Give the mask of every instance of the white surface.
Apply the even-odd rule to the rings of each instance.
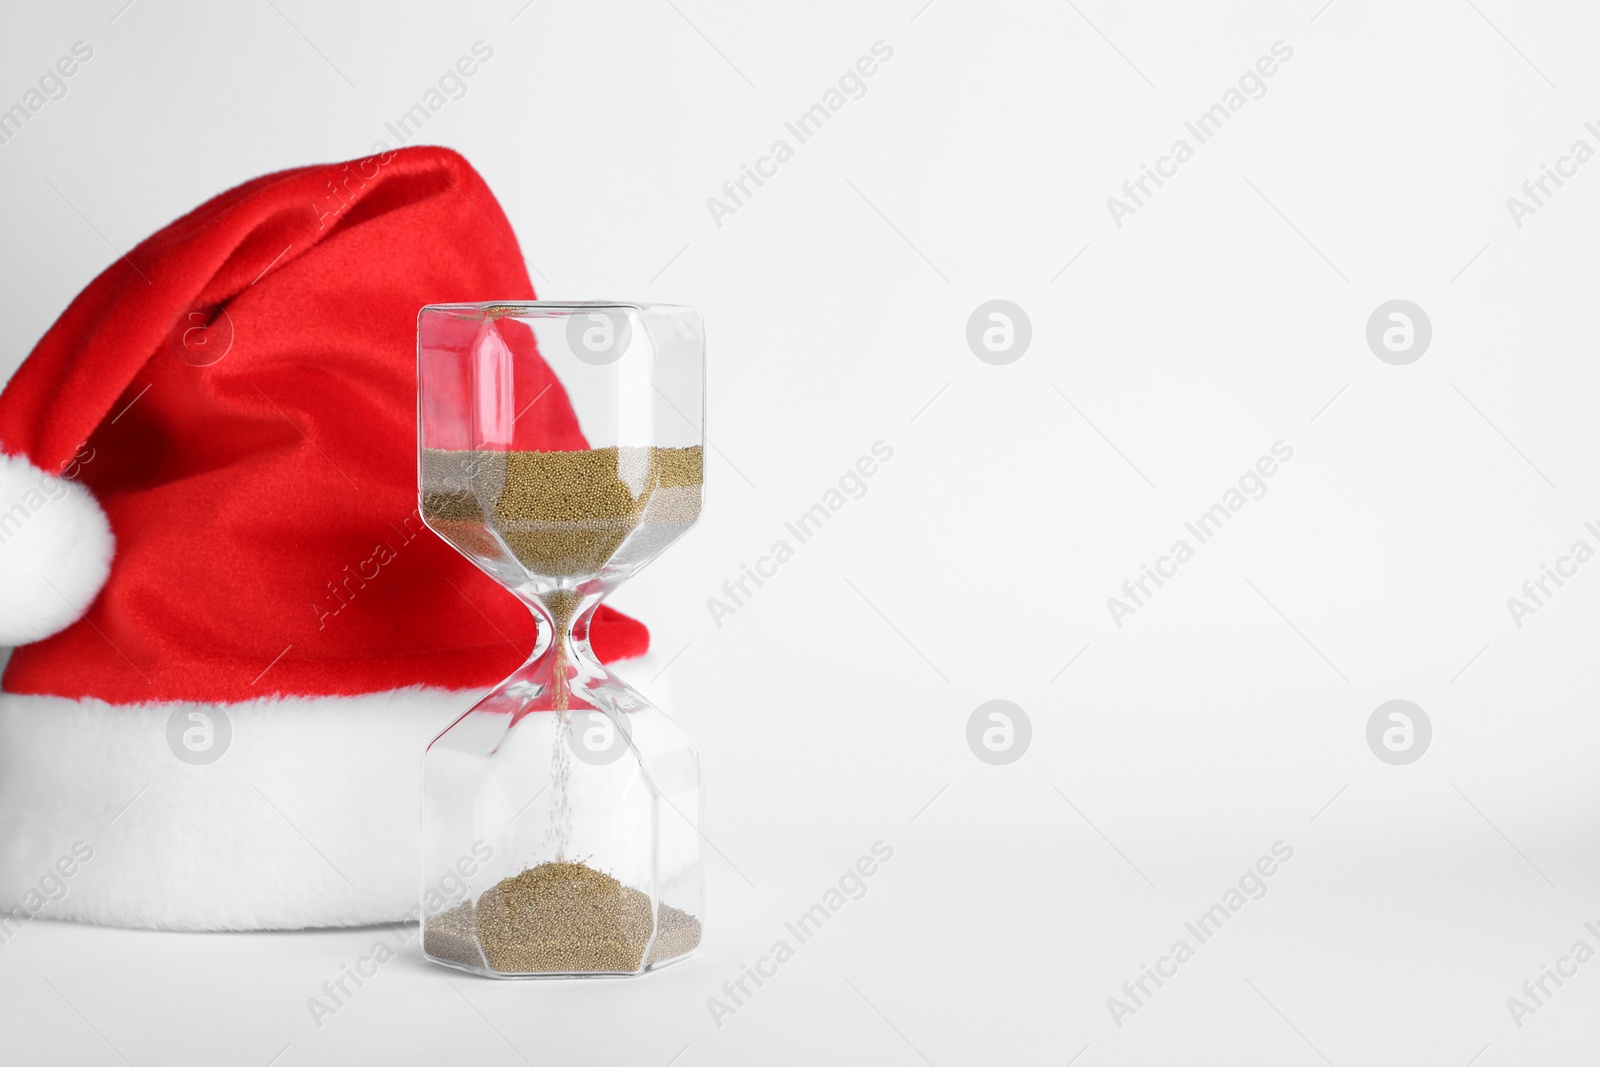
[[[8,1053],[23,1062],[241,1063],[470,1062],[1022,1064],[1443,1064],[1587,1064],[1600,1033],[1600,963],[1590,962],[1518,1030],[1505,1002],[1600,919],[1594,658],[1600,575],[1586,566],[1518,629],[1505,603],[1600,517],[1592,321],[1600,164],[1589,163],[1518,229],[1505,200],[1566,152],[1600,102],[1595,11],[1578,3],[1434,2],[986,5],[955,0],[755,6],[716,2],[456,5],[452,16],[287,1],[233,8],[115,0],[94,11],[12,12],[0,44],[6,101],[80,38],[95,56],[0,154],[7,234],[0,367],[14,362],[113,254],[220,189],[269,169],[361,154],[479,38],[495,55],[422,131],[467,153],[501,197],[547,297],[625,297],[688,303],[704,311],[711,347],[711,489],[702,526],[618,595],[672,656],[670,711],[696,736],[707,766],[708,943],[698,958],[636,982],[500,985],[424,968],[411,949],[317,1029],[305,1002],[379,936],[371,931],[236,936],[158,935],[37,922],[0,949]],[[896,857],[719,1030],[705,1004],[879,838]],[[1281,438],[1295,457],[1120,630],[1105,603]],[[1280,838],[1295,857],[1120,1030],[1105,1005]],[[1105,204],[1281,38],[1294,57],[1119,230]],[[881,39],[894,58],[719,229],[705,204]],[[720,629],[704,606],[882,438],[895,456]],[[969,314],[991,298],[1014,300],[1032,317],[1033,348],[1009,367],[980,363],[963,339]],[[1392,698],[1415,700],[1433,720],[1432,749],[1410,767],[1380,763],[1364,740],[1368,716]],[[979,763],[964,742],[971,710],[998,697],[1028,710],[1033,747],[1008,768]],[[1409,367],[1380,363],[1363,337],[1372,310],[1397,297],[1427,309],[1433,346]]]

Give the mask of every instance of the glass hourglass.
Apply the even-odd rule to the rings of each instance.
[[[531,658],[438,736],[426,751],[424,774],[423,951],[436,962],[495,977],[637,974],[689,954],[700,942],[703,901],[699,846],[700,776],[697,751],[677,724],[603,666],[589,647],[589,623],[602,598],[685,532],[697,519],[701,505],[704,343],[701,319],[691,308],[623,303],[516,303],[426,306],[418,316],[419,482],[422,515],[427,525],[533,610],[539,631]]]

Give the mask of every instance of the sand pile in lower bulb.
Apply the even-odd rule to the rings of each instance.
[[[698,946],[702,929],[697,919],[665,903],[659,906],[659,929],[647,961],[644,955],[651,933],[649,896],[579,862],[545,862],[498,883],[479,897],[475,907],[471,900],[426,921],[423,947],[430,956],[471,967],[484,967],[503,973],[634,972],[645,962],[653,964],[681,955]]]

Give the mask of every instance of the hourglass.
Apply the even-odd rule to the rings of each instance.
[[[700,942],[703,904],[699,841],[699,755],[678,725],[603,666],[589,648],[589,623],[601,599],[685,532],[699,517],[702,484],[703,332],[699,315],[689,308],[644,304],[521,302],[425,307],[419,315],[419,480],[422,515],[427,525],[533,610],[539,632],[531,658],[430,743],[424,769],[423,949],[436,962],[495,977],[638,974],[691,952]]]

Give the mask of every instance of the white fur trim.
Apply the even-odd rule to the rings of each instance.
[[[32,917],[78,920],[107,925],[179,930],[251,930],[364,925],[402,920],[418,903],[421,881],[421,787],[426,744],[485,693],[413,687],[357,697],[273,698],[223,706],[189,703],[112,706],[100,700],[0,693],[0,945]],[[191,712],[201,712],[232,729],[227,748],[215,762],[196,766],[179,759],[169,741],[169,724],[176,712],[180,734]],[[627,676],[650,678],[663,657],[654,652],[623,665]],[[652,683],[652,699],[665,687]]]
[[[347,698],[275,698],[224,706],[183,703],[113,706],[98,700],[0,693],[0,912],[27,903],[27,895],[80,840],[94,853],[65,883],[65,895],[42,906],[41,917],[160,929],[271,929],[358,925],[399,920],[415,903],[420,882],[421,767],[427,743],[483,694],[418,688]],[[183,762],[169,744],[169,721],[176,711],[180,730],[191,727],[190,711],[208,715],[219,737],[224,716],[232,735],[221,758],[203,766]]]
[[[108,520],[93,496],[81,485],[39,470],[21,456],[0,455],[0,645],[17,645],[36,641],[60,631],[80,617],[97,596],[109,573],[114,543]]]

